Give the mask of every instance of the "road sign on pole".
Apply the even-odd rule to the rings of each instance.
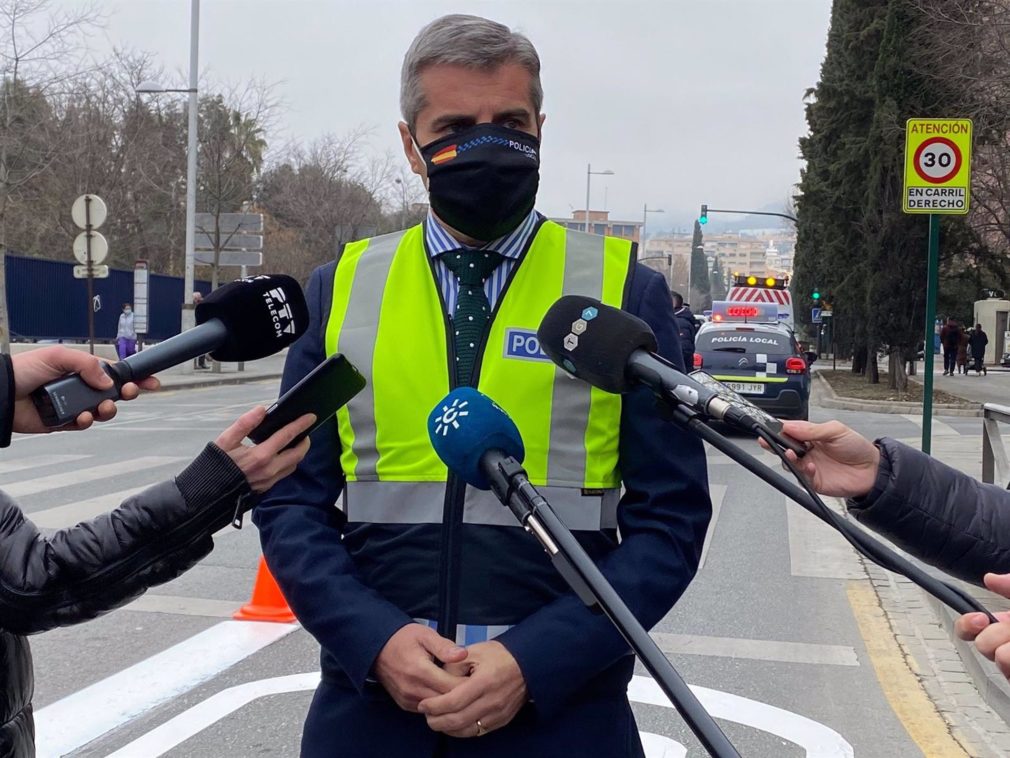
[[[263,246],[263,236],[256,234],[249,234],[233,232],[226,232],[222,230],[220,234],[220,250],[261,250]],[[214,250],[216,246],[213,232],[197,231],[195,239],[196,250]]]
[[[820,324],[822,321],[822,309],[815,307],[811,309],[811,324]]]
[[[240,251],[224,250],[219,253],[218,266],[262,266],[262,262],[263,256],[262,252],[252,251]],[[214,255],[213,251],[201,251],[199,250],[195,252],[195,263],[205,265],[213,265],[214,261]]]
[[[245,234],[261,234],[263,230],[263,214],[255,213],[221,213],[216,218],[214,213],[197,213],[195,223],[197,230],[212,233],[215,227],[219,228],[222,234],[238,232]]]
[[[929,231],[927,257],[926,322],[924,345],[931,345],[933,340],[938,278],[940,215],[963,215],[968,213],[970,202],[972,121],[968,119],[908,119],[906,126],[906,142],[903,211],[908,214],[929,214]],[[934,352],[924,348],[923,412],[921,450],[928,454],[931,449],[931,436]]]
[[[96,195],[86,194],[78,197],[72,205],[71,215],[75,225],[82,229],[86,229],[89,224],[92,229],[97,229],[101,227],[107,216],[107,208],[103,200]]]
[[[909,214],[968,214],[970,201],[970,183],[972,124],[971,119],[908,119],[906,126],[906,141],[903,210]]]
[[[99,231],[85,231],[78,234],[73,243],[73,253],[78,262],[86,266],[88,262],[88,249],[90,241],[90,257],[92,265],[101,264],[107,256],[109,248],[107,240]]]
[[[106,265],[94,265],[89,268],[87,265],[75,265],[73,268],[73,276],[78,279],[95,278],[108,278],[109,274],[109,267]]]
[[[149,265],[147,260],[139,259],[135,261],[134,274],[134,283],[133,306],[135,331],[138,335],[145,335],[148,331],[149,305]]]

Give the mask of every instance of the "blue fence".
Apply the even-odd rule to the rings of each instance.
[[[6,290],[12,338],[26,340],[53,339],[88,340],[87,309],[92,306],[88,301],[86,280],[73,278],[73,263],[35,258],[6,255]],[[179,333],[181,329],[181,308],[184,292],[184,279],[151,273],[149,280],[149,327],[146,339],[161,340]],[[94,318],[96,340],[111,341],[115,339],[122,303],[133,301],[133,271],[113,270],[106,279],[95,279],[93,291],[101,305]],[[210,282],[198,280],[194,290],[206,293],[210,291]]]

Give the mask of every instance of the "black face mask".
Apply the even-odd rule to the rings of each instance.
[[[539,183],[539,140],[528,133],[491,124],[480,124],[426,144],[420,151],[427,167],[430,205],[439,218],[451,227],[474,239],[486,242],[496,239],[513,230],[532,211]]]

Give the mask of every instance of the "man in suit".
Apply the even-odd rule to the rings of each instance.
[[[551,755],[642,756],[642,749],[626,692],[635,662],[626,644],[604,616],[589,611],[554,570],[543,550],[490,494],[468,488],[441,464],[427,439],[426,415],[453,386],[472,385],[498,402],[515,420],[525,440],[527,471],[641,622],[650,628],[667,613],[694,576],[711,511],[702,443],[660,420],[650,392],[608,395],[559,371],[540,350],[534,333],[549,305],[564,293],[590,295],[645,319],[656,333],[660,352],[680,368],[683,360],[664,277],[637,263],[634,243],[565,229],[534,211],[543,116],[539,57],[528,39],[488,19],[453,14],[425,26],[407,51],[402,70],[400,134],[406,159],[429,191],[430,213],[417,227],[348,245],[337,261],[317,269],[307,287],[312,324],[289,353],[282,388],[290,387],[327,356],[341,351],[364,373],[369,385],[314,436],[311,452],[296,473],[262,500],[255,513],[265,555],[294,612],[322,647],[322,679],[305,722],[302,756],[530,756]]]

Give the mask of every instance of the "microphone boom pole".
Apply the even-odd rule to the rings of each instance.
[[[629,645],[710,755],[720,758],[741,758],[739,753],[621,598],[617,592],[543,497],[529,481],[523,468],[514,458],[489,451],[482,460],[482,466],[497,497],[511,510],[525,530],[536,537],[550,557],[553,565],[587,606],[601,609]]]

